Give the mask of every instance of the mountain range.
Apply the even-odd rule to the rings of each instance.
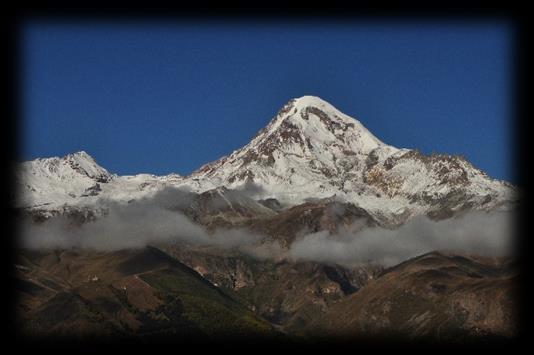
[[[118,176],[99,166],[91,156],[83,151],[60,157],[38,159],[22,163],[17,176],[18,188],[16,207],[34,210],[57,211],[65,207],[98,209],[98,204],[107,201],[125,202],[150,196],[167,187],[172,187],[198,193],[221,188],[236,190],[255,200],[276,200],[282,207],[294,206],[313,199],[332,198],[360,207],[384,224],[403,222],[412,217],[422,214],[442,218],[466,209],[493,210],[510,210],[517,201],[517,189],[507,182],[492,179],[460,156],[437,154],[427,156],[414,149],[400,149],[381,142],[358,121],[344,114],[318,97],[306,96],[288,101],[272,120],[245,146],[214,162],[206,164],[187,176],[172,174],[164,176],[141,174],[130,176]]]
[[[476,255],[471,252],[429,251],[392,265],[383,265],[369,257],[369,262],[350,264],[334,258],[303,260],[291,258],[293,246],[307,236],[342,238],[358,237],[362,230],[398,231],[423,217],[435,222],[457,220],[474,211],[482,214],[514,212],[519,202],[518,189],[510,183],[493,179],[461,157],[443,154],[425,155],[415,149],[397,148],[382,142],[354,118],[349,117],[318,97],[306,96],[290,100],[247,145],[185,176],[140,174],[125,177],[110,173],[85,152],[24,162],[17,168],[17,189],[12,199],[17,214],[31,220],[32,226],[45,227],[57,219],[67,219],[69,233],[96,225],[89,233],[104,233],[101,224],[118,209],[121,223],[147,225],[128,229],[112,229],[119,234],[105,237],[127,240],[141,228],[141,234],[151,234],[151,228],[165,234],[182,235],[179,239],[151,240],[148,246],[96,250],[58,245],[37,250],[20,247],[16,276],[21,296],[19,304],[21,328],[32,334],[141,334],[146,337],[164,334],[210,336],[221,335],[221,321],[233,325],[226,330],[235,334],[309,337],[316,334],[362,336],[387,332],[410,337],[428,336],[446,339],[480,336],[512,337],[516,332],[512,293],[517,273],[513,258]],[[151,209],[162,209],[174,219],[183,218],[178,226],[147,217]],[[223,238],[219,243],[196,243],[195,238]],[[72,313],[58,312],[66,304]],[[124,292],[130,286],[136,293]]]

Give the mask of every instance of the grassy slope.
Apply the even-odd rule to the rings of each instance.
[[[50,336],[51,335],[113,337],[134,335],[144,338],[156,337],[170,334],[174,337],[203,338],[213,338],[230,335],[245,336],[265,336],[278,334],[270,324],[258,318],[242,304],[189,268],[156,248],[149,247],[144,249],[103,253],[90,252],[54,251],[48,255],[25,253],[24,258],[27,268],[16,274],[19,281],[19,325],[25,334]],[[62,286],[56,290],[42,288],[49,279],[62,280]],[[98,275],[98,280],[92,280],[92,275]]]

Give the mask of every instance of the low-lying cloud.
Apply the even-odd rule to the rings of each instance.
[[[192,204],[195,194],[187,191],[171,189],[158,193],[150,199],[143,199],[126,205],[107,201],[107,213],[93,221],[77,225],[66,216],[53,217],[41,223],[34,223],[27,217],[21,224],[21,247],[42,249],[59,248],[85,248],[101,250],[113,250],[143,247],[150,244],[179,243],[202,246],[211,246],[227,249],[236,249],[259,259],[306,261],[352,265],[371,262],[386,265],[392,265],[412,257],[435,250],[449,251],[494,256],[511,255],[514,235],[513,214],[509,212],[471,212],[459,217],[436,222],[424,217],[417,217],[395,230],[365,227],[357,221],[352,225],[335,234],[324,231],[306,235],[293,242],[288,248],[284,248],[277,242],[244,229],[220,229],[210,231],[195,223],[180,210]]]
[[[331,236],[326,230],[307,235],[301,239],[293,242],[288,253],[289,257],[294,260],[304,260],[352,265],[372,262],[387,266],[396,264],[409,258],[435,250],[467,253],[490,256],[506,256],[512,253],[513,241],[515,234],[513,226],[513,214],[509,212],[499,212],[489,213],[476,211],[468,213],[460,217],[439,221],[433,221],[426,217],[416,217],[397,229],[393,230],[382,228],[365,228],[355,233],[349,228],[343,232]]]
[[[224,248],[233,248],[244,247],[258,242],[262,237],[243,229],[219,229],[209,233],[204,227],[194,223],[179,210],[190,205],[193,200],[193,194],[175,189],[170,189],[162,193],[155,194],[153,198],[140,200],[129,204],[123,204],[107,201],[100,201],[101,206],[106,206],[106,212],[92,221],[86,222],[80,225],[73,222],[73,219],[63,215],[50,218],[42,223],[33,223],[29,217],[23,219],[19,225],[21,233],[21,247],[39,249],[64,248],[84,248],[100,250],[115,250],[129,248],[139,248],[150,244],[183,242],[193,245],[209,245]]]

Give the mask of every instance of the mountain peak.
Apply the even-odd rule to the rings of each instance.
[[[194,181],[207,181],[212,188],[220,185],[235,187],[248,183],[260,184],[270,191],[281,189],[293,196],[291,190],[300,189],[318,191],[318,196],[323,197],[333,195],[326,186],[331,184],[333,178],[339,186],[345,184],[340,180],[347,178],[345,172],[365,161],[369,153],[379,147],[387,148],[388,153],[393,153],[399,150],[383,143],[370,132],[357,120],[343,113],[319,97],[307,95],[289,100],[278,112],[274,118],[245,146],[235,151],[230,155],[203,166],[191,174]],[[357,173],[353,173],[352,179],[357,178]]]
[[[316,96],[307,95],[292,99],[285,104],[267,127],[260,132],[257,136],[272,136],[274,132],[281,131],[282,139],[278,141],[283,144],[285,140],[292,138],[297,141],[305,141],[308,146],[314,142],[332,143],[336,142],[342,145],[347,145],[348,150],[352,150],[356,153],[362,153],[366,154],[377,147],[385,145],[369,131],[357,120],[343,113],[326,101]]]
[[[95,179],[100,182],[104,182],[108,180],[111,176],[108,171],[97,164],[93,157],[86,152],[84,150],[69,154],[62,158],[61,160],[65,161],[71,168],[81,174],[91,178]]]
[[[86,151],[82,150],[80,151],[74,152],[66,155],[65,157],[77,157],[86,159],[90,159],[94,160],[91,155],[89,155]]]
[[[71,161],[72,162],[81,163],[85,162],[91,165],[97,165],[97,164],[93,157],[86,152],[82,150],[83,151],[79,151],[72,153],[68,154],[61,158],[61,160]]]
[[[306,107],[310,106],[321,107],[321,106],[326,107],[333,107],[330,103],[317,96],[307,95],[305,95],[300,97],[294,98],[291,100],[295,105],[297,107]]]
[[[304,112],[310,109],[318,109],[327,112],[334,113],[332,119],[341,119],[346,118],[342,116],[348,117],[328,102],[317,96],[307,95],[299,97],[290,99],[287,103],[282,106],[275,118],[280,118],[280,116],[286,117],[299,112]],[[355,120],[354,118],[350,117],[351,120]],[[288,113],[288,115],[284,114]]]

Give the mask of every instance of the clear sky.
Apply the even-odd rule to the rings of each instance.
[[[185,174],[246,144],[290,98],[306,95],[319,96],[347,114],[356,118],[385,143],[404,148],[416,148],[424,152],[461,154],[492,177],[514,181],[512,128],[515,122],[512,116],[512,29],[504,23],[358,22],[335,23],[316,19],[312,22],[277,21],[269,23],[237,22],[141,23],[29,23],[24,28],[21,45],[22,102],[21,151],[23,160],[66,154],[84,149],[110,172],[120,174],[153,173],[159,175],[175,172]]]

